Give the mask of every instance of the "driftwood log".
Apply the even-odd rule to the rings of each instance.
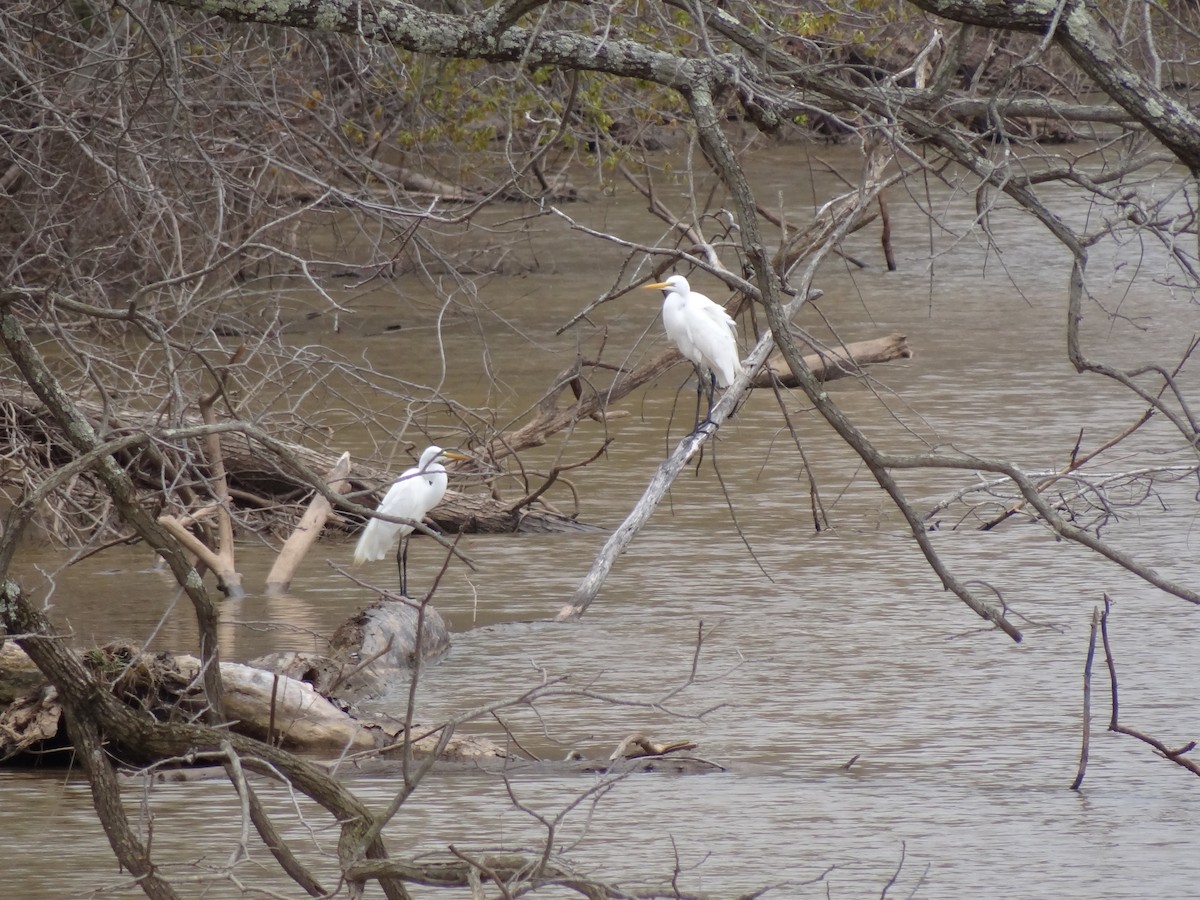
[[[286,592],[299,565],[308,550],[317,539],[333,511],[332,505],[324,495],[318,494],[313,497],[306,511],[281,549],[267,578],[266,591],[270,596]],[[351,466],[350,453],[343,453],[330,471],[325,474],[324,479],[330,490],[337,495],[346,493],[350,486],[348,478]]]

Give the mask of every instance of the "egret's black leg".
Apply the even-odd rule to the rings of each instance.
[[[697,385],[696,406],[694,420],[693,434],[701,427],[700,413],[702,398],[702,394],[704,389],[704,376],[702,370],[696,366]]]
[[[408,536],[406,535],[400,537],[396,555],[399,578],[399,590],[401,596],[407,597],[407,560]]]
[[[715,372],[710,372],[708,382],[708,403],[706,416],[703,420],[699,420],[699,396],[698,396],[697,419],[697,425],[695,430],[699,431],[708,425],[716,426],[711,417],[712,411],[715,404],[715,392],[717,385]],[[705,380],[701,377],[701,386]]]

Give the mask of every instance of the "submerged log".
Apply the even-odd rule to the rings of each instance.
[[[335,652],[343,657],[372,660],[381,667],[399,670],[411,668],[419,657],[424,662],[443,656],[450,646],[449,633],[440,615],[428,604],[422,606],[406,599],[389,597],[377,600],[339,627],[331,640]]]

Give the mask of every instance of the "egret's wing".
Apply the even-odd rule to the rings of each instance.
[[[742,370],[738,353],[736,334],[736,323],[723,307],[703,296],[700,302],[693,302],[688,318],[691,337],[704,360],[704,365],[717,373],[721,386],[728,386]]]
[[[703,315],[704,315],[716,323],[729,329],[736,338],[737,328],[736,322],[723,307],[711,301],[701,307]]]
[[[391,485],[377,508],[377,512],[399,517],[419,520],[424,515],[423,511],[414,516],[414,496],[419,493],[422,482],[419,468],[409,468]],[[412,530],[411,526],[402,525],[373,518],[369,521],[356,546],[354,557],[356,563],[383,559],[388,553],[398,533],[407,534]]]

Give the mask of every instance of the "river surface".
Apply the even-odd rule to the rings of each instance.
[[[720,431],[715,450],[685,475],[615,568],[588,614],[571,625],[550,622],[583,577],[606,535],[468,536],[461,545],[477,569],[452,563],[434,602],[454,634],[450,655],[423,674],[416,719],[429,723],[528,690],[548,675],[635,706],[564,694],[501,713],[522,748],[551,759],[576,750],[604,757],[629,733],[697,741],[696,754],[729,770],[706,776],[637,775],[617,781],[598,802],[569,807],[598,778],[514,776],[510,794],[494,777],[434,773],[386,832],[393,853],[540,845],[546,830],[512,799],[558,824],[554,845],[584,871],[631,886],[676,878],[680,889],[724,896],[782,883],[772,897],[845,897],[886,896],[1100,898],[1195,897],[1200,883],[1200,783],[1132,738],[1107,733],[1108,685],[1097,666],[1091,760],[1081,792],[1071,791],[1081,741],[1082,675],[1092,611],[1107,593],[1115,602],[1110,631],[1121,684],[1121,720],[1177,747],[1200,735],[1200,611],[1022,520],[983,534],[961,503],[938,516],[934,542],[954,573],[1000,590],[1026,640],[1018,645],[985,624],[938,583],[889,500],[798,393],[784,395],[833,528],[814,532],[807,476],[770,391],[758,391]],[[798,322],[826,340],[906,333],[916,357],[873,368],[870,383],[836,382],[829,391],[871,438],[894,452],[942,446],[1011,459],[1033,471],[1063,465],[1083,428],[1085,451],[1131,425],[1142,406],[1095,376],[1077,376],[1065,361],[1065,256],[1035,223],[999,208],[989,222],[1000,249],[931,229],[905,193],[893,191],[891,209],[899,272],[883,269],[876,225],[849,238],[846,249],[871,269],[832,258],[816,285],[826,296]],[[637,361],[663,346],[654,297],[628,296],[598,310],[584,332],[554,330],[608,288],[624,252],[574,233],[548,217],[531,221],[526,248],[542,267],[533,273],[488,279],[444,310],[414,280],[353,293],[339,333],[320,320],[295,329],[293,340],[439,390],[468,407],[500,406],[499,422],[519,416],[576,352],[606,327],[608,361]],[[110,896],[138,896],[118,872],[82,782],[59,774],[0,772],[0,832],[8,896],[52,899],[112,888]],[[30,549],[22,573],[80,645],[120,638],[192,652],[195,629],[168,576],[142,549],[111,550],[67,569],[52,549]],[[329,567],[350,561],[349,539],[320,542],[284,598],[255,594],[272,562],[271,549],[248,541],[239,557],[250,597],[223,605],[223,655],[240,660],[274,649],[321,649],[323,637],[371,598]],[[1088,351],[1112,363],[1174,363],[1200,325],[1197,306],[1159,284],[1153,248],[1097,247],[1086,332]],[[622,521],[691,414],[693,395],[682,366],[622,403],[608,454],[571,474],[582,520],[610,528]],[[144,809],[140,790],[128,789],[131,814],[152,810],[154,845],[188,896],[241,897],[236,883],[199,886],[208,866],[222,866],[236,846],[238,803],[227,783],[155,786]],[[1195,478],[1160,483],[1142,504],[1114,505],[1102,536],[1166,576],[1195,588]],[[836,187],[799,147],[759,154],[752,163],[763,202],[799,217]],[[294,847],[327,877],[337,833],[310,805],[266,784],[260,789]],[[663,228],[645,223],[643,201],[622,190],[564,210],[588,225],[654,242]],[[1166,424],[1155,421],[1095,467],[1098,472],[1192,462]],[[590,422],[525,457],[530,468],[584,459],[600,445],[602,427]],[[973,472],[912,472],[899,479],[920,510],[979,479]],[[347,428],[334,449],[412,460],[402,449],[426,441],[415,429],[400,440]],[[927,201],[964,232],[975,213],[973,198],[933,186]],[[237,877],[297,896],[257,848]],[[429,585],[442,560],[427,541],[412,542],[410,585]],[[393,782],[358,776],[351,784],[372,806],[387,803]],[[705,632],[696,679],[658,708],[649,704],[688,681],[699,628]],[[850,151],[818,147],[810,154],[857,171]],[[490,718],[463,729],[506,743],[505,731]],[[716,281],[698,274],[692,284],[724,300]],[[404,696],[373,707],[402,717]],[[388,584],[395,571],[383,562],[368,573]],[[558,490],[550,498],[570,510],[571,495]]]

